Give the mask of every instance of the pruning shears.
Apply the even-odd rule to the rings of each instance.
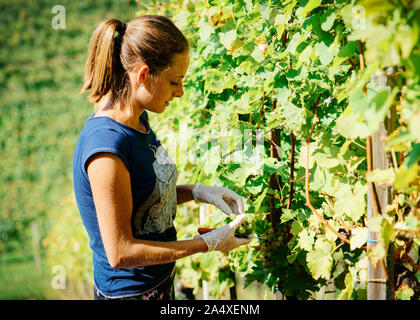
[[[240,234],[236,232],[234,233],[235,237],[240,238],[250,239],[253,238],[264,240],[266,240],[266,238],[255,236],[249,236],[244,234]],[[200,234],[204,234],[214,230],[216,229],[210,228],[198,228],[198,233]]]

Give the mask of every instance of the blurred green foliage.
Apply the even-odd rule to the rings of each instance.
[[[0,256],[15,255],[27,260],[32,258],[31,221],[38,220],[41,241],[51,231],[47,241],[43,241],[42,251],[48,251],[48,261],[53,265],[62,265],[66,268],[69,288],[71,288],[71,278],[84,272],[87,276],[91,276],[90,270],[91,258],[86,258],[79,252],[74,251],[80,242],[80,250],[92,254],[88,247],[87,236],[74,203],[70,204],[73,198],[72,179],[72,158],[74,147],[85,120],[92,111],[92,107],[79,92],[82,84],[83,72],[89,39],[96,26],[104,19],[113,17],[125,21],[135,18],[139,8],[136,1],[119,0],[105,1],[60,1],[65,10],[65,29],[53,29],[52,22],[57,13],[51,11],[58,2],[46,0],[33,1],[13,0],[2,0],[0,4],[0,170]],[[2,264],[2,275],[16,271],[16,265],[5,259]],[[0,284],[0,293],[7,293],[14,282],[11,278],[2,280]],[[9,296],[14,299],[45,298],[42,294],[32,293],[32,297],[25,294]],[[47,271],[41,275],[50,283],[52,278],[51,269],[42,262]],[[21,270],[22,277],[26,274],[30,283],[31,273]],[[76,269],[75,257],[81,269]]]

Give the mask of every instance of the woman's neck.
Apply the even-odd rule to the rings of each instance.
[[[126,113],[119,111],[113,106],[108,103],[108,99],[104,99],[104,100],[95,105],[95,117],[105,116],[111,118],[116,121],[128,126],[136,130],[146,133],[147,129],[145,125],[139,120],[142,113],[145,109],[136,109],[132,115],[127,115]]]

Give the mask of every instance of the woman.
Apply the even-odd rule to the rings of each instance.
[[[95,299],[173,299],[173,283],[175,260],[197,253],[216,250],[227,251],[247,243],[251,240],[235,238],[234,232],[244,220],[242,198],[230,189],[201,185],[176,185],[177,175],[176,167],[148,124],[148,112],[162,113],[173,98],[183,96],[183,80],[189,64],[189,47],[186,38],[169,19],[161,16],[141,16],[126,24],[114,19],[103,21],[92,34],[86,63],[84,83],[81,93],[91,89],[88,100],[95,104],[94,112],[86,121],[75,148],[73,163],[73,180],[76,199],[83,223],[87,230],[93,252]],[[213,204],[228,214],[238,214],[237,218],[229,224],[189,240],[177,241],[173,220],[176,212],[176,205],[192,200]]]

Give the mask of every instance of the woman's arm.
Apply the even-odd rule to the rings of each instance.
[[[87,171],[89,178],[98,220],[99,227],[106,254],[111,267],[120,268],[137,267],[172,262],[178,259],[200,252],[206,252],[208,248],[204,240],[200,238],[198,239],[164,242],[133,239],[131,227],[132,199],[130,177],[129,173],[122,160],[116,155],[109,153],[100,153],[93,157],[87,165]],[[185,195],[186,191],[181,193]]]
[[[177,205],[179,205],[189,201],[193,200],[193,198],[192,191],[195,185],[193,184],[189,184],[191,185],[177,185],[176,189],[177,197]]]

